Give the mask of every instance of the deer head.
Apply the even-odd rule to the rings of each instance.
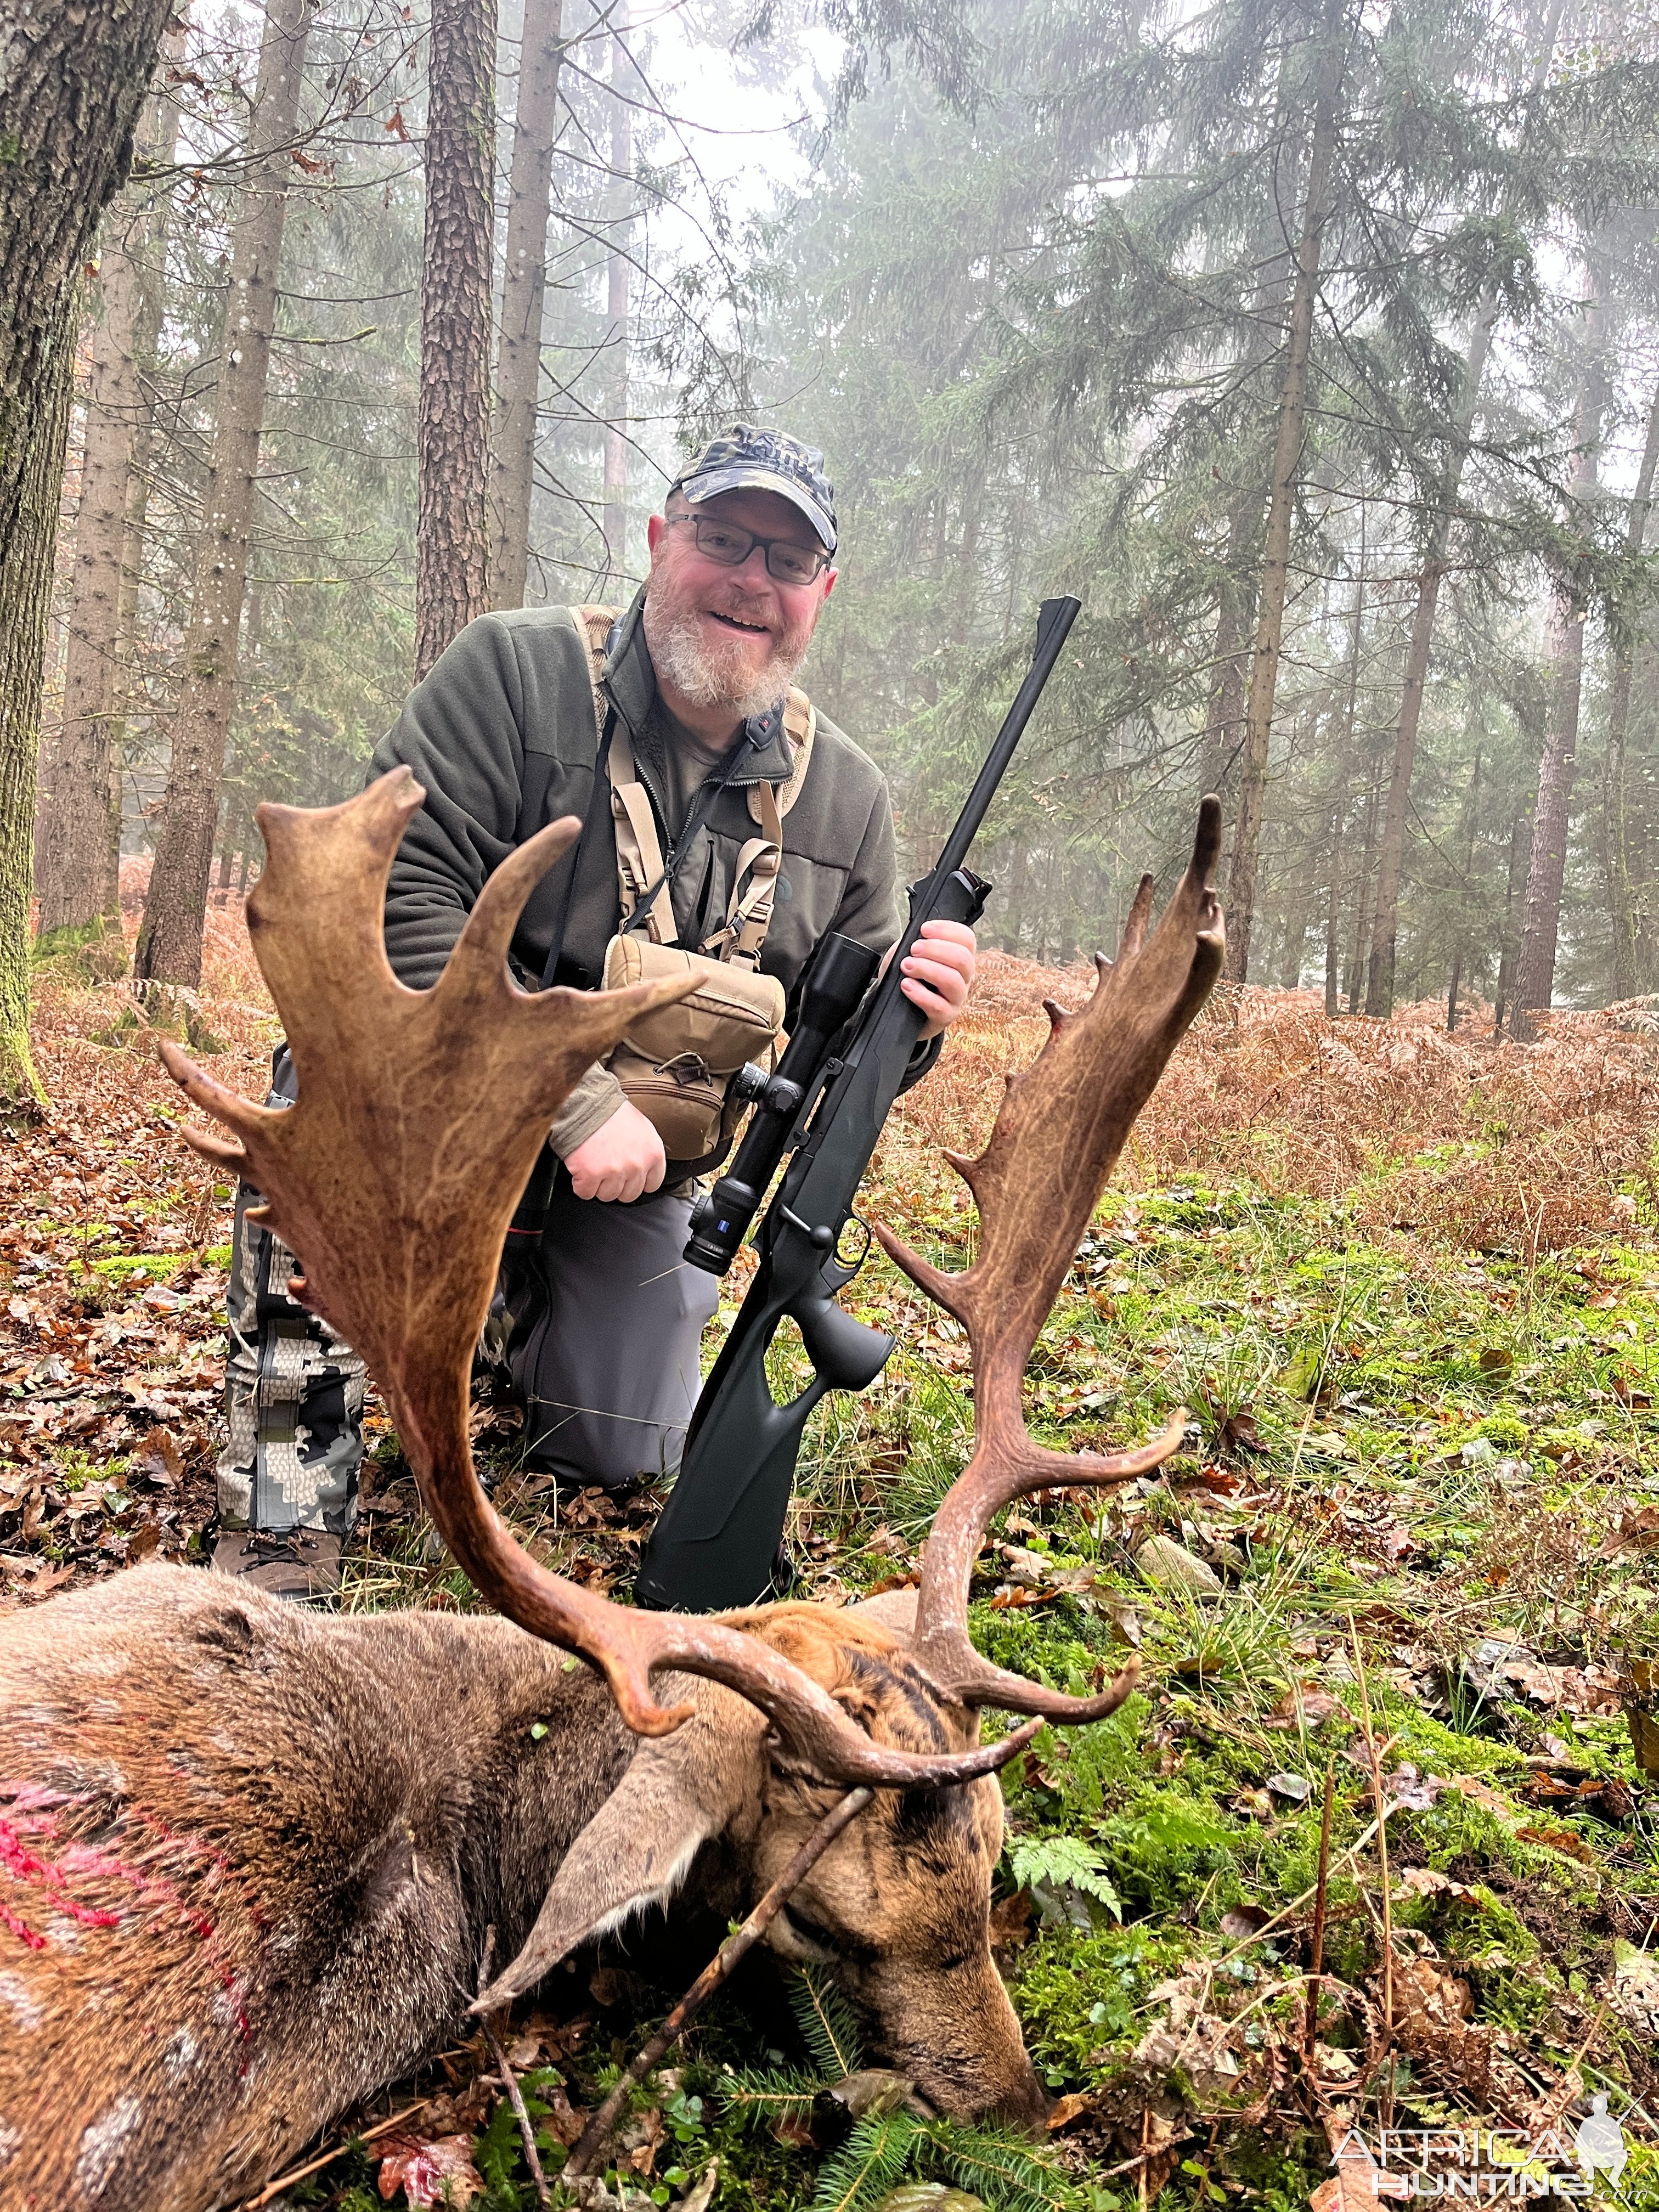
[[[300,1098],[289,1110],[264,1109],[228,1091],[165,1043],[168,1071],[237,1140],[191,1132],[197,1150],[266,1194],[261,1215],[301,1259],[295,1291],[361,1352],[385,1391],[428,1510],[475,1586],[506,1615],[602,1670],[628,1727],[647,1738],[672,1734],[693,1707],[658,1704],[653,1678],[672,1669],[735,1690],[771,1722],[779,1790],[869,1784],[886,1792],[890,1824],[926,1794],[960,1789],[1006,1764],[1046,1719],[1097,1719],[1120,1704],[1135,1679],[1132,1664],[1097,1698],[1071,1700],[986,1665],[973,1650],[965,1626],[969,1573],[990,1516],[1016,1496],[1059,1485],[1119,1483],[1156,1465],[1179,1445],[1184,1415],[1139,1451],[1075,1458],[1037,1450],[1024,1434],[1018,1392],[1026,1358],[1128,1128],[1220,969],[1221,917],[1205,880],[1218,845],[1218,805],[1205,800],[1193,862],[1158,929],[1148,938],[1152,882],[1143,883],[1116,966],[1106,964],[1086,1012],[1061,1016],[1034,1068],[1012,1079],[986,1154],[960,1166],[982,1208],[981,1257],[964,1275],[946,1279],[884,1237],[893,1256],[969,1326],[978,1366],[975,1455],[939,1513],[924,1558],[915,1643],[891,1662],[930,1695],[937,1717],[921,1729],[882,1725],[861,1709],[859,1668],[817,1650],[824,1632],[788,1626],[802,1607],[763,1608],[719,1620],[634,1612],[568,1583],[530,1559],[492,1510],[474,1475],[465,1419],[471,1350],[487,1308],[507,1220],[562,1097],[645,1009],[678,996],[681,984],[599,994],[520,992],[507,972],[506,948],[529,890],[579,831],[574,819],[552,824],[518,850],[489,878],[436,987],[412,993],[392,975],[380,933],[386,878],[403,831],[424,795],[403,768],[340,807],[313,813],[268,805],[258,811],[270,860],[249,904],[250,931],[295,1057]],[[481,2002],[495,2004],[528,1986],[570,1943],[552,1895],[529,1943]],[[852,1861],[848,1837],[821,1862],[800,1923],[833,1930],[850,1908],[836,1890]],[[978,1743],[978,1711],[988,1704],[1034,1717],[998,1743]]]

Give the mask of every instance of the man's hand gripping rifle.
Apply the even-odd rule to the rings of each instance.
[[[1043,602],[1032,664],[932,873],[912,890],[908,921],[878,984],[868,989],[878,956],[840,934],[823,939],[805,978],[798,1023],[775,1073],[748,1068],[736,1079],[756,1109],[730,1167],[695,1209],[685,1260],[717,1275],[728,1270],[786,1152],[793,1156],[754,1238],[760,1261],[739,1314],[696,1402],[677,1482],[641,1559],[635,1594],[643,1605],[699,1612],[738,1607],[770,1597],[802,1432],[808,1415],[829,1389],[864,1389],[885,1365],[895,1340],[853,1319],[835,1301],[863,1262],[870,1238],[854,1211],[857,1191],[913,1055],[925,1018],[900,991],[902,963],[928,920],[977,921],[991,886],[963,866],[967,854],[1081,606],[1073,598]],[[765,1374],[765,1355],[784,1316],[794,1318],[814,1371],[810,1384],[785,1406],[775,1403]]]

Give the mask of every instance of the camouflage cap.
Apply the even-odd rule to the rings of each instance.
[[[781,431],[737,422],[709,441],[691,459],[672,488],[694,504],[730,490],[751,488],[773,491],[790,501],[809,521],[826,550],[833,554],[837,544],[833,488],[823,470],[823,453]]]

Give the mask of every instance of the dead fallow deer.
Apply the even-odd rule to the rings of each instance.
[[[829,1964],[890,2061],[949,2112],[1039,2115],[1043,2100],[988,1948],[990,1886],[1002,1830],[995,1771],[1042,1722],[1097,1719],[1121,1702],[1133,1674],[1080,1701],[989,1667],[967,1638],[968,1578],[991,1515],[1017,1495],[1061,1484],[1116,1484],[1162,1462],[1182,1428],[1115,1457],[1042,1453],[1026,1439],[1018,1404],[1024,1364],[1127,1129],[1220,967],[1221,918],[1205,883],[1218,845],[1218,810],[1206,801],[1192,867],[1151,937],[1149,880],[1085,1011],[1061,1016],[1033,1069],[1012,1079],[987,1152],[963,1168],[982,1212],[978,1263],[948,1279],[888,1242],[902,1264],[966,1322],[978,1362],[975,1456],[941,1509],[925,1552],[914,1634],[888,1597],[865,1609],[783,1604],[715,1620],[634,1612],[558,1578],[518,1547],[478,1488],[467,1442],[468,1373],[507,1219],[560,1099],[652,995],[519,992],[504,957],[524,898],[578,826],[554,824],[490,878],[435,988],[409,992],[386,966],[380,921],[388,866],[422,793],[403,769],[333,811],[260,810],[270,864],[249,903],[251,931],[300,1071],[300,1101],[286,1112],[250,1104],[164,1047],[172,1074],[240,1141],[192,1134],[198,1150],[267,1193],[265,1218],[300,1257],[306,1299],[362,1351],[385,1392],[428,1512],[476,1587],[507,1619],[431,1613],[325,1618],[183,1567],[144,1566],[0,1624],[0,2209],[23,2212],[204,2212],[258,2184],[338,2113],[438,2047],[471,2004],[487,1927],[507,1960],[487,2008],[526,1990],[580,1944],[686,1889],[728,1915],[754,1902],[843,1790],[868,1784],[875,1800],[818,1861],[767,1937],[786,1957]],[[984,1705],[1034,1717],[997,1744],[978,1742]]]

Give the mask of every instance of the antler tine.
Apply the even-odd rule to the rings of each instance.
[[[502,957],[528,890],[580,830],[574,818],[550,825],[510,856],[487,882],[438,984],[421,993],[398,984],[386,959],[381,920],[386,878],[404,829],[425,795],[403,767],[340,807],[313,812],[266,805],[258,812],[270,860],[250,904],[250,929],[297,1064],[300,1097],[289,1109],[265,1109],[227,1092],[169,1044],[161,1048],[167,1069],[197,1103],[234,1132],[238,1146],[204,1132],[186,1133],[198,1152],[247,1176],[265,1197],[251,1218],[268,1220],[305,1269],[295,1288],[360,1352],[384,1389],[428,1513],[478,1591],[524,1628],[575,1651],[605,1674],[626,1723],[641,1735],[671,1732],[692,1710],[656,1702],[651,1677],[665,1668],[715,1679],[766,1711],[802,1761],[846,1785],[941,1786],[989,1772],[1018,1753],[1039,1723],[965,1753],[929,1757],[877,1745],[821,1686],[759,1640],[720,1620],[630,1611],[562,1580],[529,1559],[494,1512],[476,1481],[466,1425],[471,1351],[489,1305],[506,1226],[559,1104],[579,1077],[645,1011],[683,995],[690,981],[614,993],[520,992]]]
[[[1220,804],[1212,795],[1201,801],[1192,861],[1156,929],[1148,936],[1153,884],[1142,878],[1115,963],[1097,957],[1097,983],[1085,1009],[1073,1015],[1050,1004],[1051,1033],[1032,1067],[1011,1078],[988,1146],[975,1161],[946,1154],[973,1190],[981,1218],[980,1255],[969,1269],[951,1276],[930,1267],[884,1228],[875,1230],[885,1250],[919,1285],[969,1328],[975,1371],[975,1451],[938,1513],[922,1557],[915,1656],[941,1690],[965,1702],[1077,1721],[1099,1717],[1121,1702],[1135,1676],[1132,1665],[1097,1699],[1072,1699],[992,1667],[974,1650],[965,1626],[969,1578],[987,1526],[996,1511],[1021,1494],[1066,1485],[1106,1486],[1150,1471],[1179,1449],[1187,1416],[1182,1409],[1152,1442],[1119,1455],[1074,1456],[1037,1448],[1025,1432],[1020,1395],[1027,1360],[1132,1125],[1221,970],[1224,941],[1223,915],[1207,882],[1220,846]]]

